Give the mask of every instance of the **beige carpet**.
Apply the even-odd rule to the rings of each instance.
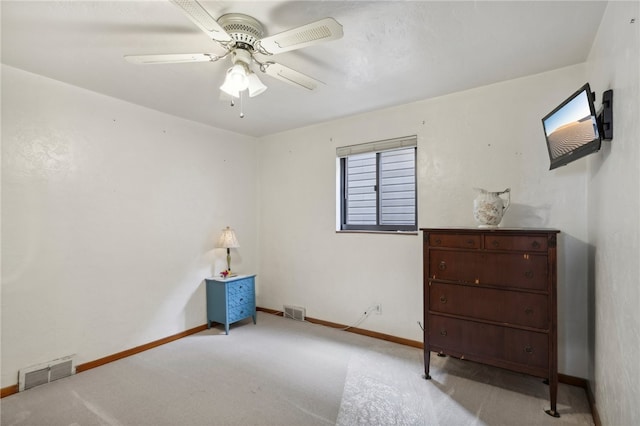
[[[548,407],[548,389],[539,379],[455,359],[432,356],[431,381],[423,380],[422,354],[420,350],[308,323],[303,323],[259,312],[256,326],[250,320],[233,325],[229,336],[224,335],[222,327],[205,331],[119,361],[7,397],[0,401],[2,426],[17,425],[53,426],[58,425],[311,425],[592,425],[584,390],[560,384],[558,400],[559,419],[549,417],[543,410]]]

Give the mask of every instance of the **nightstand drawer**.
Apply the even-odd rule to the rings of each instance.
[[[253,295],[253,291],[251,288],[247,288],[242,290],[236,291],[234,291],[230,289],[229,294],[229,300],[239,300],[243,298],[248,298],[252,296]]]
[[[228,303],[229,309],[233,308],[234,307],[243,305],[248,303],[251,304],[254,302],[254,298],[252,294],[250,293],[244,293],[242,294],[238,294],[233,297],[229,297]]]
[[[253,287],[251,279],[243,279],[234,282],[230,282],[228,286],[229,292],[230,297],[235,297],[240,295],[249,294],[253,293]]]
[[[248,317],[254,315],[255,311],[254,304],[250,303],[246,303],[244,304],[235,306],[230,308],[228,315],[229,317],[229,322],[232,323]]]

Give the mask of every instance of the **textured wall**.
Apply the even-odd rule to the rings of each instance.
[[[179,119],[3,65],[2,76],[2,388],[17,383],[17,369],[76,353],[78,363],[90,361],[204,324],[206,320],[203,278],[225,267],[225,250],[214,248],[214,242],[224,225],[235,227],[242,247],[233,255],[236,269],[254,272],[257,266],[255,140]]]
[[[590,251],[590,327],[593,331],[590,337],[590,377],[595,393],[596,406],[604,425],[637,425],[640,418],[640,385],[640,364],[637,358],[640,346],[640,217],[640,2],[610,2],[606,11],[588,60],[588,76],[599,102],[604,91],[612,88],[614,99],[614,139],[610,142],[604,142],[600,153],[589,158],[588,218]]]
[[[422,235],[409,236],[336,233],[336,147],[414,134],[418,135],[418,158],[419,226],[476,226],[472,213],[475,186],[498,192],[511,186],[512,204],[503,222],[504,226],[557,228],[562,231],[559,241],[559,359],[561,373],[587,377],[587,328],[586,159],[550,173],[541,118],[584,83],[584,65],[564,69],[348,118],[263,138],[260,144],[260,273],[264,293],[259,302],[263,306],[279,309],[285,304],[305,305],[309,316],[351,325],[371,303],[381,303],[383,314],[370,316],[360,327],[422,342],[422,334],[417,322],[422,320]],[[277,250],[271,249],[277,240]]]

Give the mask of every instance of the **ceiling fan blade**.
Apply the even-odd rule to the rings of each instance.
[[[343,30],[342,25],[332,18],[326,18],[276,34],[259,40],[260,47],[270,54],[275,54],[297,49],[332,40],[342,38],[343,34]]]
[[[216,19],[212,17],[202,5],[194,0],[169,0],[174,4],[181,8],[184,13],[202,30],[211,38],[216,41],[225,43],[232,41],[231,37],[218,23]]]
[[[127,55],[124,57],[128,62],[136,64],[160,64],[179,63],[202,62],[214,62],[221,58],[220,57],[212,54],[161,54],[157,55]]]
[[[317,88],[319,84],[324,84],[324,83],[290,68],[277,63],[268,63],[268,65],[263,72],[268,75],[293,85],[313,91]]]

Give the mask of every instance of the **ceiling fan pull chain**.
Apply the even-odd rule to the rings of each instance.
[[[241,92],[239,93],[240,103],[240,118],[244,118],[243,105],[243,92]]]

